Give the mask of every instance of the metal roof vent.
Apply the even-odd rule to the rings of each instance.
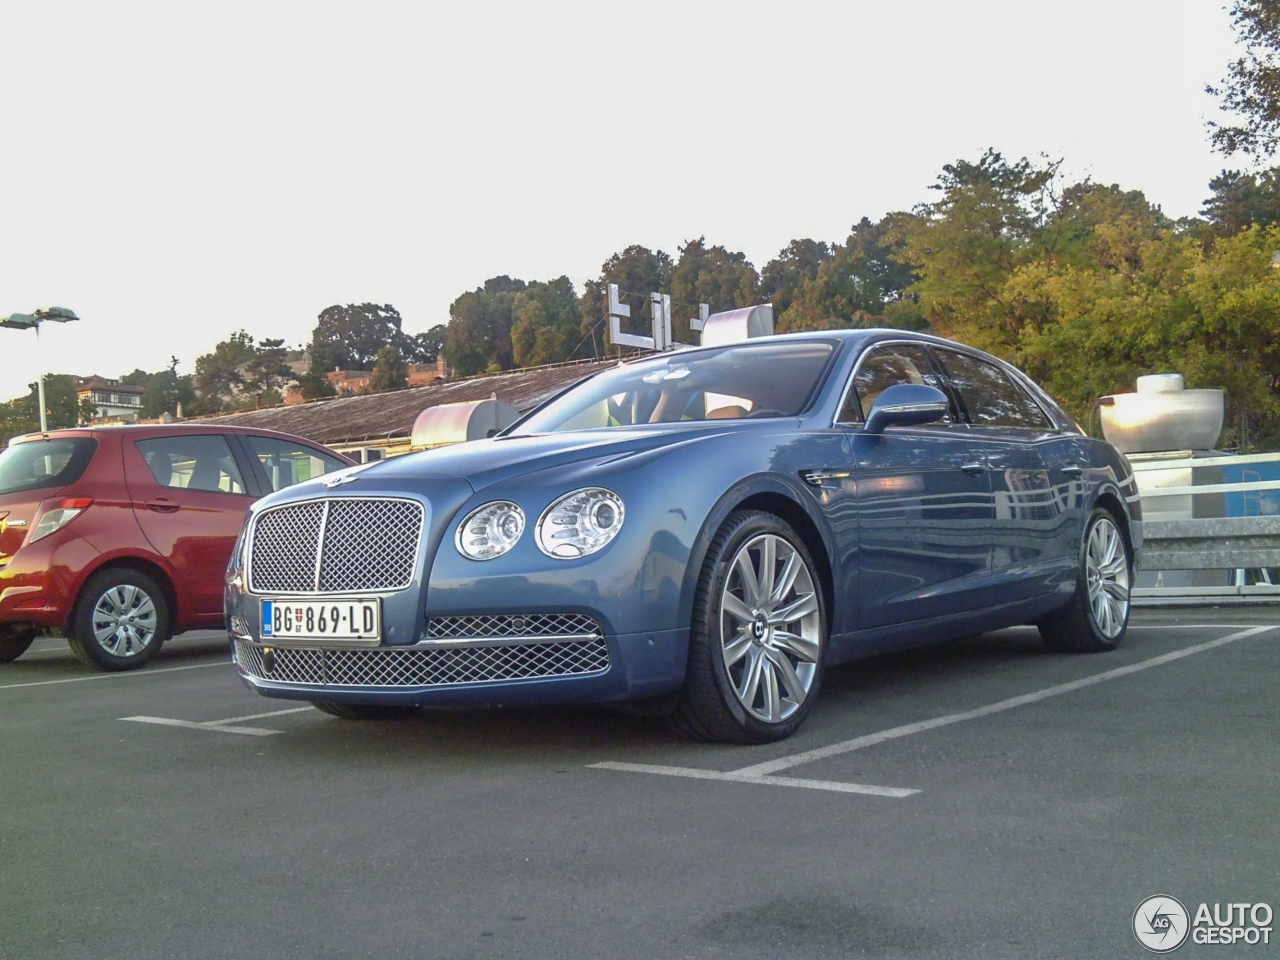
[[[495,396],[485,400],[435,405],[424,410],[416,417],[411,434],[411,448],[425,449],[495,436],[498,431],[515,422],[519,415],[515,407]]]
[[[747,339],[772,335],[774,331],[773,309],[771,304],[764,304],[713,314],[704,321],[701,341],[703,346],[711,346],[737,342]]]

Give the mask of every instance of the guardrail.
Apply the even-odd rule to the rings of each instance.
[[[1157,585],[1133,589],[1134,604],[1253,602],[1280,601],[1280,475],[1280,470],[1250,469],[1265,464],[1280,464],[1280,453],[1194,459],[1188,455],[1156,459],[1132,458],[1145,518],[1143,571],[1221,570],[1229,583],[1205,586],[1165,586],[1158,580]],[[1239,479],[1230,482],[1164,486],[1151,474],[1194,471],[1207,468],[1239,470]],[[1168,498],[1181,497],[1189,514],[1195,497],[1221,496],[1221,509],[1232,516],[1172,519],[1159,516],[1168,512]],[[1276,478],[1262,479],[1263,473],[1273,473]]]

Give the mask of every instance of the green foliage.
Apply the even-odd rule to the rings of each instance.
[[[199,398],[193,405],[192,413],[201,415],[220,412],[230,404],[247,381],[246,369],[258,354],[253,337],[242,329],[216,345],[212,352],[198,357],[195,364],[194,386]]]
[[[512,307],[513,313],[511,333],[513,362],[519,367],[559,362],[567,360],[578,343],[582,319],[577,295],[570,280],[563,276],[547,283],[533,283],[515,296]]]
[[[367,387],[367,393],[378,393],[402,389],[407,386],[408,366],[396,345],[388,344],[379,351]]]
[[[92,417],[91,404],[82,404],[75,392],[75,378],[69,375],[49,374],[44,376],[47,426],[51,430],[73,427]],[[37,383],[31,383],[27,395],[0,405],[0,445],[5,444],[14,436],[35,432],[40,429]]]
[[[713,313],[749,306],[758,302],[759,277],[753,265],[747,261],[744,253],[728,251],[723,245],[707,246],[704,236],[690,241],[680,249],[680,256],[671,275],[670,293],[674,303],[673,337],[677,342],[692,343],[687,319],[696,313],[695,304],[707,303]]]
[[[387,344],[393,344],[407,352],[406,337],[401,331],[402,319],[396,308],[388,304],[363,303],[331,306],[320,312],[309,348],[312,372],[323,373],[336,370],[371,370],[380,350]]]
[[[1267,226],[1280,222],[1280,167],[1253,173],[1225,170],[1208,184],[1213,196],[1205,200],[1201,214],[1210,221],[1210,231],[1217,236],[1228,236],[1254,225]]]
[[[407,338],[407,342],[403,347],[406,358],[410,363],[421,364],[435,364],[447,341],[448,326],[444,324],[438,324],[427,331]]]
[[[301,374],[296,378],[301,396],[305,400],[314,400],[337,396],[337,390],[322,372],[309,371]]]
[[[845,243],[829,248],[829,254],[819,262],[810,261],[812,273],[796,286],[785,308],[779,313],[775,302],[775,319],[777,332],[882,326],[922,329],[926,326],[914,301],[903,294],[913,278],[910,268],[896,261],[889,242],[890,224],[888,218],[876,224],[864,217],[852,230]]]
[[[759,297],[772,303],[775,318],[780,318],[784,312],[796,302],[804,285],[815,280],[820,266],[832,257],[832,247],[828,243],[807,239],[798,239],[793,241],[762,269],[760,277]]]
[[[1272,155],[1280,144],[1280,5],[1274,0],[1236,0],[1230,13],[1238,35],[1237,41],[1245,45],[1245,54],[1228,65],[1228,74],[1221,87],[1207,86],[1205,91],[1221,99],[1222,110],[1238,115],[1239,122],[1225,125],[1210,122],[1211,141],[1215,148],[1228,156],[1238,152],[1257,157]]]
[[[483,286],[460,296],[450,307],[450,320],[445,348],[447,358],[458,375],[468,376],[491,370],[509,369],[513,363],[511,333],[515,295],[524,290],[527,284],[504,275],[487,280]]]

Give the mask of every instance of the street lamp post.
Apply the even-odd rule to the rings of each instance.
[[[47,321],[63,323],[80,320],[74,311],[60,307],[36,308],[31,314],[13,314],[0,320],[0,327],[15,329],[34,329],[38,339],[40,324]],[[42,433],[47,432],[47,415],[44,384],[44,373],[39,373],[37,382],[40,428]]]

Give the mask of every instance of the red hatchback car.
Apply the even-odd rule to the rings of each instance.
[[[169,637],[183,630],[223,626],[223,575],[249,506],[259,496],[349,465],[353,462],[326,448],[292,436],[267,431],[194,424],[63,429],[14,439],[0,454],[0,663],[19,658],[44,628],[62,631],[79,660],[101,670],[125,670],[143,666]]]

